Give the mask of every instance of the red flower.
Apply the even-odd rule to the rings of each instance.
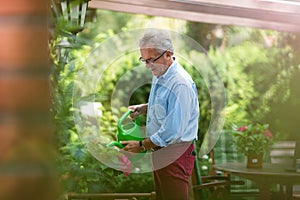
[[[271,133],[269,129],[266,129],[264,133],[265,138],[266,137],[269,137],[271,140],[273,138],[273,134]]]
[[[246,131],[247,130],[247,126],[242,126],[238,128],[237,131],[242,132]]]
[[[127,177],[129,176],[132,170],[132,168],[131,161],[124,155],[119,155],[118,157],[119,165],[121,169],[121,171],[123,171],[124,176]]]

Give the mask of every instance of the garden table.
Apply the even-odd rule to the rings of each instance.
[[[231,174],[251,180],[257,183],[258,187],[259,187],[260,199],[265,200],[270,200],[270,186],[273,184],[279,184],[286,185],[287,187],[286,195],[287,199],[292,199],[292,188],[291,186],[295,184],[300,183],[300,173],[293,171],[288,170],[289,166],[278,164],[264,163],[262,168],[247,168],[245,163],[225,163],[221,164],[217,164],[212,167],[216,170],[222,171],[226,173]]]

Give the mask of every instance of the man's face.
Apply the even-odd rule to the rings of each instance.
[[[151,70],[153,76],[160,76],[164,74],[167,70],[169,66],[168,63],[168,58],[167,53],[170,53],[168,52],[164,52],[163,54],[159,54],[154,48],[142,48],[140,49],[141,57],[142,59],[147,61],[145,64],[147,68]],[[155,59],[157,58],[159,59],[155,60],[152,64],[151,60]],[[160,56],[162,57],[159,57]]]

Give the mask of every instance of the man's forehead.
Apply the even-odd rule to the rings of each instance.
[[[154,50],[154,47],[150,45],[146,46],[143,46],[139,48],[142,50]]]
[[[141,52],[150,53],[156,53],[158,52],[154,49],[156,48],[150,47],[148,48],[141,48],[140,50]]]

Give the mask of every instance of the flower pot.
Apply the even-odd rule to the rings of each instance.
[[[263,154],[255,155],[256,154],[251,154],[247,156],[247,168],[262,168],[263,160]]]

